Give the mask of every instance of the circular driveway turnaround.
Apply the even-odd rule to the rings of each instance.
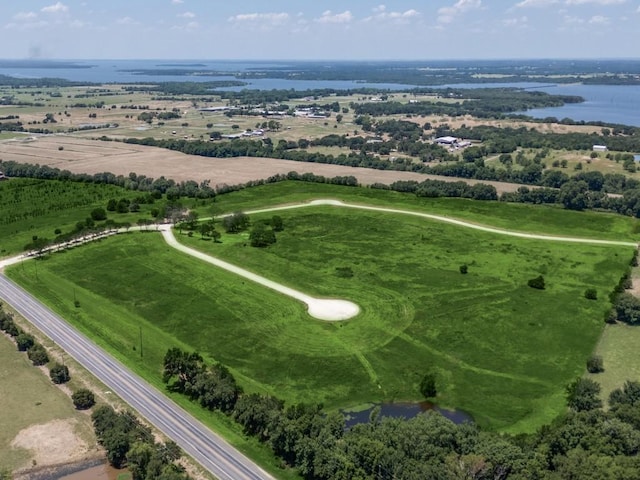
[[[302,302],[307,305],[309,315],[317,319],[327,321],[343,321],[355,317],[360,312],[360,308],[354,303],[345,300],[335,299],[321,299],[313,297],[237,266],[179,243],[174,236],[170,225],[162,225],[160,229],[165,240],[168,244],[182,252],[243,277],[278,292]]]
[[[0,297],[10,304],[27,320],[51,339],[155,426],[173,440],[205,468],[219,479],[239,480],[243,479],[260,480],[273,478],[170,400],[161,392],[152,387],[78,332],[35,298],[0,273]],[[292,297],[307,304],[310,315],[323,320],[345,320],[358,314],[361,309],[354,303],[337,299],[318,299],[289,288],[248,271],[180,244],[175,238],[168,224],[130,229],[139,230],[153,228],[160,230],[168,243],[177,249]],[[442,216],[407,210],[351,204],[329,199],[320,199],[305,203],[248,211],[248,214],[292,209],[323,205],[416,216],[497,234],[537,240],[638,247],[637,243],[631,242],[545,235],[505,230],[476,224]],[[33,258],[23,254],[0,260],[0,270],[9,265]]]

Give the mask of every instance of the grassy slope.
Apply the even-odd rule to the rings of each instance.
[[[62,315],[77,328],[160,390],[165,390],[161,380],[162,360],[167,349],[175,345],[188,350],[192,347],[173,336],[174,331],[163,331],[154,324],[161,317],[177,327],[191,325],[194,313],[207,318],[216,308],[215,297],[203,302],[203,297],[209,290],[208,272],[201,262],[183,256],[176,262],[175,251],[169,247],[154,233],[120,235],[114,242],[102,241],[36,261],[25,262],[16,269],[10,269],[7,274],[34,292],[46,304]],[[224,437],[279,478],[298,478],[293,472],[281,470],[270,452],[252,438],[246,438],[232,421],[224,415],[206,411],[179,395],[170,395],[173,400]],[[83,287],[83,274],[66,278],[64,265],[71,260],[71,269],[77,268],[87,274],[95,273],[107,282],[104,286],[109,290],[102,296]],[[228,276],[228,286],[237,292],[241,285],[234,276]],[[140,331],[142,335],[143,353],[140,357]],[[80,302],[80,308],[74,308],[74,297]],[[253,386],[251,380],[244,378],[244,385]],[[147,313],[152,309],[150,316],[146,318],[139,313]],[[187,295],[188,302],[179,301]],[[106,296],[113,297],[113,301],[109,301]]]
[[[582,212],[568,211],[556,206],[540,206],[450,198],[440,199],[418,198],[414,195],[373,189],[345,187],[323,184],[313,184],[302,182],[283,182],[277,184],[255,187],[219,196],[213,206],[199,209],[202,215],[263,207],[267,205],[305,201],[320,198],[333,198],[354,203],[389,206],[444,215],[502,228],[555,235],[564,234],[592,238],[640,241],[640,220],[615,214],[588,211]]]
[[[415,399],[417,381],[427,368],[436,370],[443,381],[441,403],[471,411],[480,422],[493,428],[526,431],[548,421],[563,408],[562,389],[571,378],[580,374],[601,330],[606,301],[588,302],[581,297],[586,285],[605,293],[615,284],[630,255],[629,249],[552,244],[500,237],[412,218],[324,209],[283,214],[287,228],[274,248],[262,252],[228,240],[220,246],[191,239],[194,243],[216,249],[219,254],[312,294],[350,298],[363,306],[364,314],[343,326],[311,320],[296,303],[173,252],[153,234],[127,236],[56,256],[40,264],[39,283],[30,268],[12,270],[12,274],[78,325],[95,332],[101,342],[158,382],[161,358],[168,346],[181,342],[231,366],[249,390],[272,391],[289,400],[324,401],[330,408],[383,399]],[[544,293],[527,288],[526,279],[543,272],[550,286]],[[335,277],[336,266],[350,266],[356,275],[350,280]],[[136,350],[139,323],[143,325],[144,359],[141,364]],[[79,285],[82,307],[74,310],[71,278]],[[461,262],[470,264],[470,274],[464,277],[457,271]]]

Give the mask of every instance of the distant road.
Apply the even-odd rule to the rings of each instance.
[[[185,451],[216,477],[221,480],[270,480],[274,478],[193,417],[185,412],[162,393],[128,370],[124,365],[117,361],[78,332],[57,315],[20,287],[0,273],[0,297],[15,308],[19,313],[58,345],[169,438],[174,441]]]

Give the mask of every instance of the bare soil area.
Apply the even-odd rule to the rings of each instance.
[[[31,452],[33,463],[25,467],[31,470],[38,466],[52,466],[73,463],[104,455],[104,453],[90,447],[77,432],[77,421],[70,419],[56,420],[43,424],[32,425],[20,431],[10,445],[14,448],[22,448]]]
[[[179,181],[192,180],[199,181],[210,180],[212,185],[233,185],[293,171],[300,173],[312,173],[328,177],[341,176],[354,176],[362,185],[369,185],[377,182],[387,184],[400,180],[417,180],[435,179],[446,181],[464,181],[470,184],[483,183],[494,185],[499,193],[516,191],[521,185],[501,182],[479,181],[449,177],[426,175],[413,172],[387,171],[336,165],[310,163],[276,159],[240,157],[234,158],[212,158],[189,155],[160,148],[114,142],[108,142],[58,135],[35,137],[31,140],[0,142],[0,160],[46,165],[68,170],[74,173],[94,173],[109,172],[119,175],[127,175],[131,172],[155,178],[162,176]]]

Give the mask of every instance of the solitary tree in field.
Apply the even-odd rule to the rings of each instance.
[[[601,356],[597,355],[592,355],[587,361],[587,371],[590,373],[600,373],[604,371],[603,360]]]
[[[251,246],[256,247],[266,247],[276,242],[276,236],[273,230],[269,228],[263,223],[257,223],[253,228],[251,232],[249,237],[251,242]]]
[[[436,382],[436,378],[435,374],[431,373],[425,374],[420,383],[420,393],[426,398],[431,398],[436,396],[437,394]]]
[[[528,286],[532,288],[543,290],[545,289],[545,283],[544,279],[542,275],[540,275],[537,277],[529,280],[528,282]]]

